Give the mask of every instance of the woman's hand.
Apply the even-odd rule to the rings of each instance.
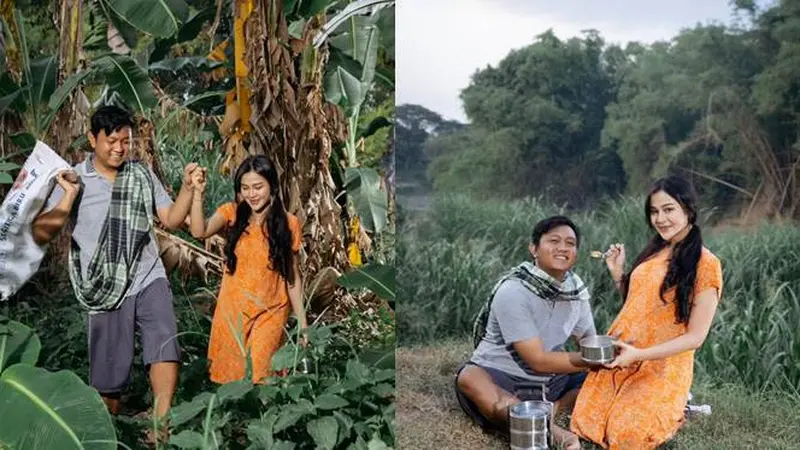
[[[623,368],[627,367],[636,362],[642,360],[642,350],[630,344],[618,339],[613,344],[618,350],[615,358],[611,363],[603,365],[610,370],[618,367]]]
[[[624,273],[625,261],[626,256],[625,251],[624,244],[617,243],[611,245],[608,250],[608,254],[605,260],[607,266],[616,284],[621,280]]]

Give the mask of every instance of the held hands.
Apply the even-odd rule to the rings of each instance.
[[[202,197],[207,183],[206,174],[207,169],[201,167],[197,167],[191,174],[191,185],[194,190],[195,198]]]
[[[191,162],[186,165],[184,169],[183,176],[183,186],[188,188],[192,187],[192,174],[195,170],[199,168],[199,163]]]

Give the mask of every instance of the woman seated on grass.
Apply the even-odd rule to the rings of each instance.
[[[609,329],[609,334],[617,336],[618,355],[608,367],[589,374],[578,396],[571,422],[571,429],[580,436],[609,449],[653,449],[670,439],[681,425],[693,376],[694,351],[702,345],[707,336],[720,298],[722,285],[721,265],[719,259],[704,246],[697,218],[696,196],[688,183],[679,177],[668,177],[655,183],[645,203],[645,217],[654,234],[650,242],[635,260],[630,271],[624,275],[625,249],[621,244],[612,245],[606,261],[609,270],[625,301],[621,311]]]

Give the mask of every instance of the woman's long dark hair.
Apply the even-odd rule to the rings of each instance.
[[[658,192],[663,192],[676,200],[687,215],[691,228],[687,236],[675,246],[670,260],[667,274],[660,288],[660,298],[665,302],[664,293],[676,286],[676,322],[687,324],[691,313],[693,292],[697,273],[697,266],[701,256],[703,245],[701,230],[696,223],[697,217],[697,196],[689,183],[681,177],[671,176],[656,181],[649,193],[644,207],[645,217],[649,227],[655,231],[651,218],[651,197]],[[638,255],[630,270],[623,278],[622,282],[624,299],[627,296],[631,275],[638,265],[642,263],[666,247],[668,243],[656,232],[642,252]]]
[[[235,248],[242,234],[246,232],[252,212],[250,205],[246,202],[237,200],[241,190],[241,180],[244,175],[250,172],[254,172],[266,179],[270,188],[270,199],[267,214],[263,223],[264,231],[268,237],[270,268],[278,271],[282,277],[291,284],[294,282],[294,271],[292,245],[292,236],[287,217],[281,197],[277,173],[274,167],[267,157],[263,155],[250,156],[241,163],[235,173],[234,182],[234,190],[237,196],[236,215],[236,221],[230,229],[224,251],[227,259],[227,267],[231,274],[235,273],[237,262]]]

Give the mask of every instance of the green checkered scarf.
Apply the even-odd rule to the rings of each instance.
[[[591,298],[587,287],[578,275],[571,271],[567,272],[564,281],[560,282],[531,262],[524,262],[506,272],[494,286],[491,293],[474,320],[473,327],[473,343],[475,348],[485,337],[485,333],[492,302],[496,292],[503,283],[511,279],[517,280],[526,288],[542,299],[550,301],[587,301]]]
[[[120,306],[137,272],[140,258],[143,249],[150,239],[155,240],[152,225],[154,216],[153,205],[153,185],[148,169],[138,162],[126,162],[117,174],[113,188],[110,206],[96,248],[88,266],[87,279],[82,278],[78,245],[72,240],[69,258],[69,271],[71,283],[76,296],[81,304],[92,312],[114,310]],[[91,170],[92,161],[88,158],[87,167]]]

